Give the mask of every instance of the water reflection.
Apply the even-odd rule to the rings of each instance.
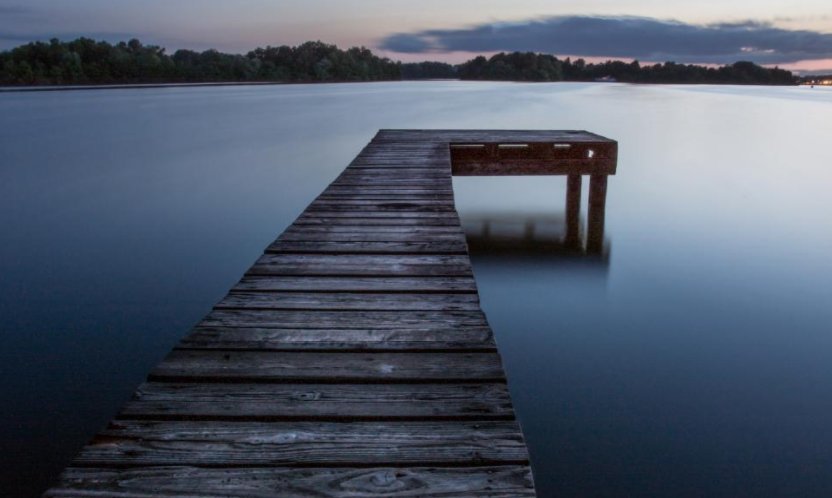
[[[593,231],[586,221],[577,214],[568,216],[564,213],[545,214],[541,213],[508,214],[496,212],[465,213],[461,221],[466,235],[470,253],[478,259],[489,258],[533,259],[539,261],[555,262],[560,261],[581,261],[593,266],[609,268],[611,242],[604,234],[602,224],[599,230]]]

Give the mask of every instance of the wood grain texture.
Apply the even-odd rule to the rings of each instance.
[[[346,198],[333,199],[320,197],[313,202],[312,206],[318,207],[325,206],[334,206],[336,207],[349,206],[353,207],[358,206],[380,210],[389,209],[404,209],[422,207],[438,207],[447,210],[454,210],[454,205],[453,200],[449,198],[443,199],[436,196],[430,199],[410,198],[397,198],[393,197],[386,199]]]
[[[277,240],[341,240],[382,241],[459,241],[464,235],[459,226],[401,226],[397,225],[385,226],[363,225],[339,225],[335,224],[329,225],[311,226],[292,224]]]
[[[238,309],[313,310],[416,311],[436,310],[443,311],[479,311],[479,297],[475,294],[412,294],[398,293],[394,294],[380,293],[350,293],[250,292],[236,291],[228,295],[215,306],[216,309]]]
[[[415,353],[407,352],[388,353],[384,352],[279,352],[203,350],[174,350],[150,372],[149,379],[156,381],[180,382],[185,381],[196,382],[336,382],[345,383],[360,382],[364,383],[417,382],[496,382],[505,380],[499,355],[495,352],[485,353],[422,352]]]
[[[293,224],[295,226],[332,226],[336,227],[340,226],[411,227],[445,227],[460,228],[460,222],[458,218],[448,217],[421,218],[395,217],[386,216],[382,217],[344,216],[320,216],[313,213],[309,215],[302,214]]]
[[[147,421],[115,420],[83,449],[74,464],[78,466],[145,466],[186,465],[240,467],[245,466],[348,466],[389,465],[393,462],[400,466],[527,464],[528,456],[524,441],[515,421],[437,422],[305,422]]]
[[[472,276],[473,272],[467,255],[335,255],[265,254],[248,270],[247,275],[271,275],[372,276]]]
[[[402,195],[405,199],[411,196],[438,196],[453,197],[453,191],[449,186],[442,188],[406,188],[374,187],[369,185],[361,186],[340,187],[336,185],[331,185],[322,195],[323,197],[350,196],[382,196],[389,197]]]
[[[465,327],[484,327],[488,325],[482,311],[412,311],[408,312],[390,311],[311,311],[285,310],[254,310],[214,310],[201,321],[200,326],[217,327],[251,327],[313,329],[327,328],[332,329],[407,329],[450,330]]]
[[[247,291],[287,291],[310,292],[374,292],[397,293],[402,292],[437,293],[451,293],[456,292],[475,293],[477,289],[473,277],[467,277],[324,277],[268,276],[264,277],[246,276],[232,290]]]
[[[447,327],[393,329],[389,328],[343,329],[320,329],[308,328],[298,329],[251,327],[197,327],[180,342],[179,348],[198,349],[281,351],[316,351],[320,350],[343,351],[431,351],[470,350],[487,351],[496,349],[491,330],[488,326],[451,328]]]
[[[124,469],[102,468],[70,468],[64,472],[58,485],[46,493],[46,498],[75,498],[98,497],[125,498],[276,498],[371,498],[510,498],[535,496],[530,469],[524,465],[508,466],[483,466],[450,468],[420,467],[401,468],[383,467],[361,468],[266,468],[226,469],[187,467],[144,467]]]
[[[166,383],[150,382],[142,385],[120,413],[121,418],[169,419],[178,418],[226,419],[231,420],[260,418],[314,420],[368,420],[471,419],[512,419],[514,415],[506,384],[394,384],[369,387],[363,384],[244,384]]]
[[[452,211],[439,212],[399,211],[347,210],[337,210],[333,209],[325,210],[312,208],[304,211],[301,216],[305,218],[346,218],[411,219],[420,220],[420,222],[429,220],[451,222],[456,221],[455,226],[459,224],[459,219],[456,213]]]
[[[458,240],[452,241],[346,241],[302,241],[280,240],[269,246],[266,252],[270,254],[351,254],[374,255],[396,254],[405,255],[427,254],[438,255],[463,255],[467,253],[467,244],[463,241]]]

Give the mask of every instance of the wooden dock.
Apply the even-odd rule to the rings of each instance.
[[[480,307],[464,234],[454,204],[451,174],[569,174],[568,213],[577,222],[581,175],[591,175],[588,247],[603,229],[603,202],[607,175],[615,173],[617,143],[591,133],[574,131],[383,130],[247,271],[242,279],[154,370],[114,420],[83,449],[46,497],[254,496],[297,497],[508,497],[535,496],[527,449],[511,403],[504,372],[491,330]]]

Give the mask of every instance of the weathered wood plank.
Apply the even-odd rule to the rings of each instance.
[[[390,211],[386,212],[362,211],[351,210],[347,211],[329,210],[324,211],[315,209],[304,211],[301,216],[307,218],[313,217],[322,218],[381,218],[393,220],[411,219],[426,220],[441,220],[448,224],[459,225],[459,219],[457,214],[451,211],[447,212],[428,212],[412,211],[400,212]]]
[[[407,201],[410,200],[436,200],[446,202],[453,202],[454,198],[453,193],[449,191],[429,191],[403,192],[400,190],[393,192],[379,192],[372,190],[348,191],[342,190],[325,191],[319,195],[316,199],[333,201],[338,200],[364,200],[368,201],[381,200]]]
[[[309,205],[308,208],[315,207],[323,210],[323,208],[341,208],[345,210],[352,210],[358,212],[372,208],[383,210],[391,210],[402,211],[432,208],[455,211],[453,201],[446,198],[442,199],[432,198],[411,199],[403,198],[391,198],[396,194],[387,194],[388,200],[374,198],[364,199],[358,197],[366,194],[365,192],[349,194],[357,198],[353,200],[342,196],[338,198],[318,198]]]
[[[317,352],[271,352],[249,351],[174,350],[158,365],[152,370],[149,379],[157,381],[246,382],[338,382],[342,383],[359,382],[498,382],[504,380],[500,358],[495,352],[481,353],[432,352],[428,353],[406,353],[368,352],[364,353],[342,352],[321,353]]]
[[[326,197],[319,197],[312,203],[318,206],[328,205],[349,206],[387,206],[391,205],[402,206],[440,206],[454,208],[454,200],[448,196],[440,197],[435,195],[427,199],[409,199],[404,196],[388,196],[388,199],[373,199],[359,198],[355,199],[342,197],[334,199]]]
[[[453,206],[449,204],[429,204],[399,203],[380,203],[371,205],[361,204],[325,203],[314,202],[306,208],[305,213],[316,212],[339,212],[362,213],[383,213],[404,214],[412,216],[417,214],[428,213],[435,213],[439,214],[450,213],[455,213]]]
[[[411,311],[437,310],[444,311],[479,311],[479,297],[475,294],[421,294],[353,293],[319,293],[281,292],[247,292],[233,291],[215,305],[215,309],[235,309],[314,310]]]
[[[398,145],[386,141],[382,144],[375,145],[370,143],[357,157],[359,159],[365,159],[392,158],[412,162],[435,160],[444,156],[448,153],[447,149],[440,146],[426,147],[417,147]],[[447,166],[446,162],[443,166]]]
[[[351,237],[359,236],[366,241],[397,241],[420,240],[464,240],[465,236],[460,226],[404,226],[394,225],[386,226],[364,225],[338,225],[334,224],[317,226],[300,225],[292,224],[277,240],[308,240],[312,237],[341,234]],[[379,237],[396,237],[383,239]]]
[[[318,329],[417,329],[444,330],[465,327],[479,327],[488,326],[482,311],[413,311],[405,312],[383,311],[324,311],[268,310],[213,310],[200,322],[200,326],[213,327],[250,327],[273,328]]]
[[[439,213],[449,217],[450,212],[446,212],[449,207],[453,213],[455,210],[452,199],[442,198],[435,194],[423,194],[419,196],[413,195],[407,198],[394,198],[394,194],[379,194],[373,195],[363,193],[359,194],[341,194],[331,197],[324,198],[309,205],[319,210],[351,211],[360,213],[374,207],[385,212],[391,212],[395,214],[405,215],[410,211],[420,212],[419,209],[430,207],[442,209]]]
[[[369,156],[350,163],[349,168],[351,171],[362,170],[387,170],[389,169],[398,171],[406,169],[416,173],[423,170],[434,171],[448,171],[447,158],[439,159],[433,158],[422,161],[407,161],[384,158],[377,158]]]
[[[535,497],[531,473],[526,465],[509,466],[433,468],[419,467],[397,468],[388,467],[366,468],[265,468],[221,469],[177,466],[117,469],[107,468],[70,468],[63,473],[59,484],[45,494],[46,498],[78,498],[97,497],[120,498],[249,498],[253,497],[310,498],[347,498],[370,497],[401,498],[447,498],[451,497],[496,498]]]
[[[434,164],[438,167],[446,168],[448,166],[447,162],[442,163],[442,158],[448,155],[448,150],[427,150],[423,148],[403,147],[398,147],[394,144],[387,142],[378,146],[371,144],[366,147],[350,164],[351,167],[353,162],[395,160],[395,164],[399,164],[405,167],[410,164],[429,163]]]
[[[142,385],[123,409],[119,417],[126,419],[197,419],[250,420],[254,419],[309,420],[348,420],[513,419],[514,415],[506,385],[501,383],[489,384],[386,384],[371,386],[364,384],[221,384],[164,383],[150,382]]]
[[[403,241],[399,242],[373,241],[366,242],[358,241],[277,241],[268,247],[266,252],[274,254],[281,253],[308,254],[406,254],[467,254],[467,244],[463,241]]]
[[[476,292],[476,285],[473,277],[307,277],[277,276],[261,277],[249,276],[244,278],[232,289],[242,291],[288,291],[311,292],[385,292],[389,293],[406,292],[440,292],[444,293],[459,292]]]
[[[321,216],[315,213],[307,215],[301,215],[293,224],[293,226],[368,226],[401,227],[452,227],[458,229],[460,225],[459,219],[450,217],[417,218],[413,218],[398,216],[373,217],[349,216]]]
[[[339,178],[334,181],[332,185],[344,187],[353,186],[364,188],[371,187],[388,188],[403,188],[407,189],[418,188],[434,188],[443,189],[447,188],[448,184],[447,180],[438,179],[434,180],[422,179],[387,179],[381,178],[377,179],[363,178]]]
[[[198,465],[202,466],[283,465],[390,465],[401,466],[527,464],[528,457],[520,430],[515,421],[439,422],[218,422],[140,421],[118,420],[112,423],[86,446],[73,463],[77,466],[95,466]]]
[[[448,194],[438,194],[428,193],[401,195],[386,193],[368,193],[364,192],[356,193],[342,193],[323,194],[317,198],[317,200],[331,202],[345,201],[380,202],[385,202],[394,201],[399,202],[422,201],[435,201],[453,204],[454,198]]]
[[[445,276],[471,276],[473,273],[467,256],[457,255],[305,255],[283,254],[264,254],[249,270],[247,275],[352,275],[356,276],[389,275],[424,276],[428,275]]]
[[[304,351],[331,350],[352,351],[398,351],[402,350],[419,351],[449,350],[486,351],[495,350],[492,330],[484,325],[480,327],[436,328],[411,328],[323,329],[305,328],[301,329],[248,327],[197,327],[180,342],[179,348],[199,349]]]
[[[453,196],[453,190],[448,186],[441,188],[401,187],[376,187],[367,185],[365,186],[342,186],[332,185],[325,191],[323,195],[331,196],[344,195],[376,195],[395,196],[399,195],[408,196],[434,195],[449,196]]]
[[[350,227],[329,227],[323,230],[316,230],[312,226],[309,231],[299,230],[296,226],[290,231],[285,232],[273,245],[285,244],[291,242],[313,243],[317,242],[336,243],[376,243],[380,242],[387,243],[412,243],[433,244],[438,246],[445,245],[465,248],[466,240],[454,231],[440,231],[418,230],[409,231],[400,227],[390,227],[389,231],[384,229],[388,227],[370,227],[358,226],[359,230],[349,230]],[[268,251],[276,247],[269,246]]]
[[[447,187],[449,180],[441,176],[416,178],[405,175],[389,175],[383,176],[367,174],[363,174],[355,172],[348,175],[342,175],[333,183],[340,185],[351,183],[360,183],[364,186],[369,185],[393,185],[397,186],[408,185],[433,185]]]
[[[373,162],[357,163],[352,164],[341,173],[341,175],[358,174],[366,175],[370,177],[396,176],[404,178],[442,178],[446,176],[450,173],[451,169],[447,167],[439,167],[434,164],[443,160],[434,160],[432,165],[430,160],[412,161],[404,161],[403,159],[391,156],[383,157],[385,158],[373,156]],[[387,161],[386,165],[379,161]]]
[[[373,184],[393,182],[397,184],[406,183],[410,184],[414,183],[447,186],[447,174],[425,173],[419,174],[409,173],[403,171],[397,172],[380,172],[376,170],[366,170],[357,169],[346,171],[339,176],[335,183],[348,182],[360,182],[363,184]]]

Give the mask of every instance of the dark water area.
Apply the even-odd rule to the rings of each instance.
[[[561,177],[455,178],[456,201],[468,234],[480,294],[506,364],[512,396],[529,444],[539,496],[832,496],[832,231],[830,227],[832,166],[832,92],[825,89],[431,82],[263,87],[187,88],[0,94],[0,316],[4,346],[0,352],[0,488],[3,496],[38,496],[95,432],[104,426],[157,362],[219,300],[263,250],[350,161],[379,128],[462,128],[585,129],[619,140],[619,170],[608,183],[605,257],[587,258],[557,249],[563,225],[565,181]]]

